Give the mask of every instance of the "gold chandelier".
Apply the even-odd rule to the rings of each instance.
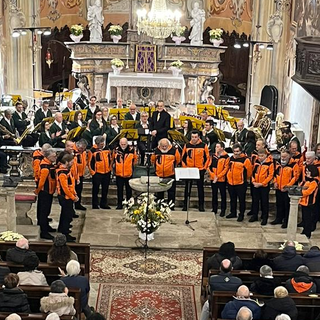
[[[153,0],[150,11],[148,12],[144,9],[137,11],[138,20],[137,25],[138,30],[138,34],[143,33],[151,37],[159,39],[164,39],[168,37],[175,32],[179,32],[180,24],[181,13],[177,10],[173,11],[167,9],[166,0]]]

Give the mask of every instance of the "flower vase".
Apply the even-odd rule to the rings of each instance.
[[[70,33],[70,38],[76,43],[81,42],[79,41],[83,38],[83,34],[78,35],[78,36],[71,34]]]
[[[146,233],[139,231],[139,237],[140,239],[145,241],[147,238],[147,242],[148,241],[154,240],[154,234],[153,232],[149,234],[146,235]]]
[[[168,69],[172,71],[172,75],[175,77],[178,77],[181,70],[180,68],[174,67],[172,66]]]
[[[183,42],[185,39],[186,41],[186,38],[182,36],[173,36],[172,39],[175,43],[176,45],[180,45],[182,41]]]
[[[112,66],[112,67],[114,75],[119,75],[121,70],[124,68],[122,67],[117,67],[113,65]]]
[[[111,35],[111,37],[114,43],[118,43],[119,41],[122,37],[121,35]]]
[[[217,39],[210,39],[210,41],[213,45],[215,47],[219,47],[221,43],[222,44],[223,43],[223,39],[220,38],[219,40]]]

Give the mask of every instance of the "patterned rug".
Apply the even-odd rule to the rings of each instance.
[[[91,250],[91,264],[90,281],[100,283],[97,298],[96,309],[107,317],[105,319],[116,320],[126,319],[135,320],[155,319],[178,320],[197,320],[197,313],[195,301],[194,286],[200,286],[202,262],[202,252],[196,251],[149,251],[145,259],[144,252],[129,250]]]

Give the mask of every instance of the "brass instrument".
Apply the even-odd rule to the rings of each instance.
[[[252,123],[250,128],[249,126],[248,130],[255,132],[256,138],[266,138],[270,130],[271,126],[271,120],[268,116],[271,112],[267,107],[259,105],[254,105],[255,110],[256,108],[256,113],[255,118]]]
[[[9,135],[11,139],[12,138],[18,145],[18,138],[17,140],[16,135],[11,132],[4,126],[0,124],[0,129],[5,135]]]

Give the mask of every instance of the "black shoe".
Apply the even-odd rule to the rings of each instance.
[[[220,217],[224,217],[225,216],[225,212],[221,212],[220,215]]]
[[[276,219],[274,220],[269,224],[274,225],[282,224],[282,221]]]
[[[238,222],[242,222],[244,219],[244,215],[239,215],[237,219]]]
[[[233,214],[231,213],[227,215],[226,218],[228,219],[232,218],[236,218],[237,217],[236,214]]]
[[[200,206],[199,209],[200,212],[205,212],[205,210],[203,206]]]
[[[184,206],[182,209],[182,211],[187,211],[187,207]]]
[[[92,206],[92,209],[100,209],[100,207],[98,206]]]
[[[253,222],[258,221],[258,217],[254,215],[253,214],[249,220],[249,222]]]
[[[119,204],[116,208],[116,210],[122,210],[123,208],[123,206],[119,206]]]
[[[85,211],[87,210],[87,208],[80,204],[76,204],[75,207],[76,210],[80,210]]]
[[[249,211],[247,214],[247,216],[252,216],[253,215],[252,211]],[[250,223],[250,220],[249,221]]]
[[[52,228],[50,225],[48,228],[48,232],[56,232],[57,230],[58,229]]]
[[[283,229],[287,228],[287,223],[283,223],[281,226],[282,230]]]
[[[53,240],[54,238],[55,237],[48,233],[40,233],[40,238],[49,240]]]
[[[74,218],[79,218],[79,215],[75,214],[71,217]]]
[[[262,219],[261,224],[263,226],[267,224],[267,219]]]
[[[214,212],[214,214],[217,214],[217,210],[213,209],[212,210],[211,212]]]
[[[302,221],[296,226],[299,227],[304,227],[304,223]]]
[[[107,205],[105,206],[100,206],[101,209],[111,209],[111,207]]]
[[[71,236],[68,234],[67,233],[66,238],[67,242],[75,242],[76,238],[76,237]]]
[[[47,218],[48,223],[49,222],[52,222],[53,221],[52,218]]]

